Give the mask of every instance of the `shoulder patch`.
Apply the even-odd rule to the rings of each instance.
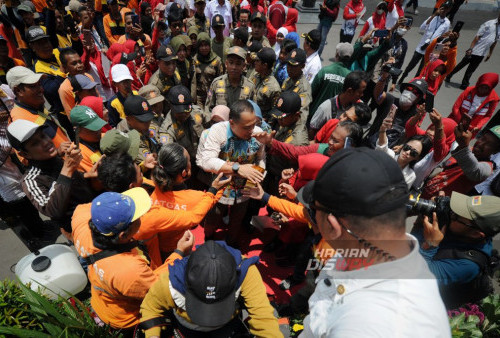
[[[262,93],[266,93],[268,91],[268,87],[266,86],[264,86],[261,90]]]

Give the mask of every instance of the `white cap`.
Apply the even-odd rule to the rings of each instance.
[[[9,86],[12,90],[16,87],[21,84],[34,84],[39,81],[43,74],[39,74],[35,73],[31,70],[23,66],[15,66],[8,71],[6,75],[6,79]]]
[[[23,143],[33,136],[38,128],[44,127],[32,122],[27,120],[19,119],[8,125],[7,130],[7,135],[10,143],[15,149],[20,150]]]
[[[122,64],[117,64],[112,67],[111,71],[112,81],[116,83],[118,83],[124,80],[133,80],[132,76],[131,76],[129,68],[126,65]]]
[[[76,0],[70,0],[69,4],[64,8],[68,11],[78,12],[83,5],[80,1]]]

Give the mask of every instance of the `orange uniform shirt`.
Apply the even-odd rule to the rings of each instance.
[[[45,133],[50,136],[56,148],[59,148],[62,143],[70,140],[66,132],[59,124],[56,119],[55,119],[50,116],[48,111],[44,110],[44,112],[38,112],[33,110],[29,110],[16,104],[11,111],[11,120],[9,123],[14,121],[18,119],[22,119],[30,121],[35,123],[41,126],[45,124],[49,126],[49,127],[45,129]]]
[[[81,151],[82,159],[79,166],[78,170],[84,173],[89,172],[92,168],[95,163],[98,162],[102,155],[99,149],[95,150],[94,150],[89,146],[82,142],[81,141],[79,146]]]
[[[160,247],[158,237],[158,233],[165,233],[163,238],[172,237],[162,246],[172,252],[176,247],[177,242],[185,231],[200,223],[208,212],[218,201],[222,195],[223,190],[219,190],[216,196],[209,192],[200,194],[196,191],[189,190],[176,192],[179,193],[185,193],[181,200],[185,203],[188,198],[199,198],[190,202],[191,210],[175,210],[162,205],[161,201],[173,201],[173,196],[166,196],[156,188],[151,197],[153,202],[153,206],[145,215],[141,217],[141,227],[138,232],[134,235],[135,239],[144,241],[147,246],[151,261],[151,267],[154,268],[161,264]]]
[[[67,77],[61,84],[58,90],[59,96],[64,109],[64,113],[69,116],[71,109],[75,107],[76,103],[75,102],[75,95],[70,81]],[[84,75],[91,79],[94,82],[94,78],[89,74],[85,73]]]
[[[164,271],[173,260],[183,258],[174,252],[158,270],[151,269],[145,257],[136,248],[131,251],[119,254],[99,260],[94,264],[88,266],[88,277],[91,284],[91,305],[101,320],[115,328],[130,328],[139,323],[139,312],[142,301],[149,289],[158,279],[159,274]],[[81,257],[86,257],[101,251],[93,245],[92,235],[88,223],[91,218],[91,203],[80,205],[76,208],[72,218],[72,233],[76,249]]]

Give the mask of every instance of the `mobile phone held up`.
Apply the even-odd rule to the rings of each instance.
[[[426,112],[430,113],[433,111],[434,107],[434,96],[431,92],[427,91],[426,96],[425,102],[425,106]]]
[[[405,25],[409,27],[411,27],[413,23],[413,17],[409,16],[405,16],[406,20],[406,24]]]
[[[132,20],[132,25],[135,27],[137,25],[141,26],[140,25],[140,21],[139,16],[140,15],[134,14],[131,16]]]
[[[378,30],[374,32],[374,37],[380,38],[384,38],[388,36],[389,34],[389,30],[385,29],[381,29],[383,30]]]

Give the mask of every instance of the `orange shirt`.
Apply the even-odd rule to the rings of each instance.
[[[58,90],[59,96],[64,109],[64,113],[69,116],[71,109],[75,107],[76,103],[75,102],[75,95],[70,81],[67,77],[61,84]],[[85,73],[84,75],[91,79],[93,81],[94,81],[93,77],[89,74]]]
[[[101,320],[115,328],[130,328],[139,323],[139,316],[140,304],[150,288],[158,279],[159,275],[173,260],[183,258],[174,252],[159,269],[153,271],[149,266],[148,262],[137,248],[130,251],[105,258],[88,267],[88,277],[91,284],[91,305]],[[91,232],[88,223],[91,218],[91,203],[79,205],[75,210],[72,219],[72,233],[75,246],[80,256],[85,257],[102,251],[94,246]]]
[[[127,3],[127,8],[133,10],[135,9],[135,13],[138,14],[140,11],[139,2],[136,0],[129,0],[128,5]]]
[[[42,13],[43,11],[47,6],[46,0],[33,0],[32,2],[34,5],[38,13]]]
[[[10,123],[18,119],[22,119],[30,121],[35,123],[39,125],[48,125],[48,127],[44,130],[46,134],[50,136],[56,148],[59,148],[62,143],[70,140],[64,129],[60,125],[58,121],[50,116],[48,110],[47,112],[44,108],[44,112],[38,112],[34,110],[29,110],[16,104],[11,111],[11,119]]]
[[[198,198],[190,203],[190,210],[181,210],[169,209],[166,203],[164,207],[161,201],[173,201],[174,197],[168,193],[162,193],[156,188],[151,197],[153,202],[153,206],[145,215],[141,217],[141,227],[138,232],[134,235],[135,239],[144,241],[147,246],[151,261],[151,266],[153,269],[161,263],[158,235],[161,232],[165,233],[163,238],[170,236],[180,236],[171,239],[162,246],[172,252],[176,247],[177,241],[185,230],[187,230],[200,223],[208,212],[218,201],[222,195],[223,190],[219,190],[216,196],[211,193],[201,193],[191,190],[179,191],[177,196],[185,195],[181,198],[184,204],[188,198]]]
[[[117,43],[119,38],[123,35],[125,34],[125,24],[123,18],[120,22],[116,23],[111,17],[109,13],[103,17],[103,24],[106,36],[110,44]]]
[[[96,151],[93,150],[88,146],[82,142],[80,142],[79,149],[80,147],[82,158],[78,170],[85,173],[90,171],[95,163],[98,162],[102,155],[99,149],[95,150]]]

